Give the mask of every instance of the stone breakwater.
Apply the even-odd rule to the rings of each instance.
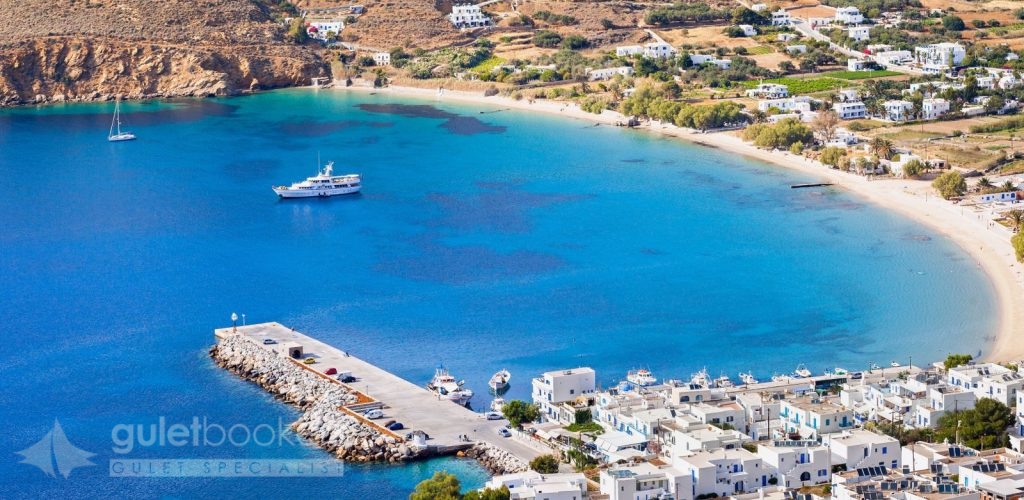
[[[401,462],[427,455],[426,447],[416,448],[343,410],[344,406],[361,403],[360,395],[343,385],[302,367],[290,360],[243,338],[235,336],[226,338],[211,348],[210,355],[218,365],[247,380],[255,383],[283,401],[299,408],[304,413],[291,427],[297,434],[315,443],[340,459],[352,462]]]
[[[528,465],[517,457],[505,451],[483,442],[478,442],[472,447],[464,452],[464,456],[475,459],[486,469],[492,474],[496,475],[523,472],[528,470]]]

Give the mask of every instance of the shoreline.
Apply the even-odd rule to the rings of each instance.
[[[700,133],[668,124],[649,122],[633,128],[676,138],[699,145],[728,151],[813,176],[847,190],[873,204],[896,212],[938,232],[969,254],[987,277],[996,295],[996,317],[995,340],[991,340],[990,333],[984,337],[987,345],[982,360],[1010,362],[1024,359],[1024,309],[1016,306],[1024,304],[1024,277],[1021,265],[1015,262],[1008,229],[1000,225],[988,227],[987,211],[951,204],[936,195],[928,182],[902,179],[882,179],[871,181],[865,177],[832,169],[818,162],[783,151],[771,151],[760,149],[727,132]],[[375,88],[357,84],[350,87],[335,84],[334,90],[378,93],[481,105],[491,105],[555,115],[609,125],[627,121],[626,117],[614,111],[605,110],[599,115],[583,111],[575,103],[562,101],[514,99],[502,96],[485,97],[479,92],[473,92],[394,86]]]

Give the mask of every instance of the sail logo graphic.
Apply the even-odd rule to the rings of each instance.
[[[62,474],[66,480],[75,468],[97,465],[87,460],[96,454],[75,447],[67,438],[57,420],[55,418],[54,427],[41,440],[28,448],[15,453],[25,458],[18,463],[23,463],[37,467],[47,475],[55,478],[57,473]]]

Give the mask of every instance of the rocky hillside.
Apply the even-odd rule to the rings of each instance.
[[[308,84],[313,76],[326,76],[330,70],[314,46],[297,46],[286,42],[280,13],[258,0],[21,0],[0,2],[0,105],[55,101],[106,99],[117,93],[129,97],[230,95],[248,90]]]

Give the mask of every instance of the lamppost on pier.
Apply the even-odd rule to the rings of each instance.
[[[233,325],[233,333],[237,332],[237,325],[238,315],[234,312],[232,312],[231,317],[231,318]]]

